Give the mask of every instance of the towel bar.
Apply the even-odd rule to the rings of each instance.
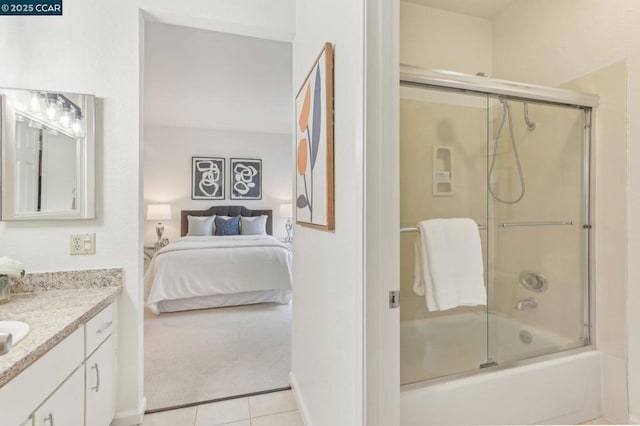
[[[416,227],[403,227],[405,228],[401,228],[400,231],[401,233],[412,232],[419,232],[419,229]],[[486,230],[488,226],[484,225],[478,225],[478,229],[481,230]]]
[[[513,222],[499,223],[498,226],[503,228],[512,227],[524,227],[547,226],[570,226],[574,225],[574,221],[570,220],[571,221],[560,221],[538,222]],[[405,227],[400,229],[400,233],[411,232],[417,232],[419,231],[417,227]],[[478,225],[478,230],[486,230],[488,226],[484,225]]]
[[[571,221],[559,221],[537,222],[514,222],[500,223],[498,226],[505,228],[508,227],[520,227],[551,226],[569,226],[574,225],[574,221],[570,220]]]

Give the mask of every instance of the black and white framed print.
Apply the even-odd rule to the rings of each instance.
[[[230,198],[233,200],[260,200],[262,197],[262,159],[236,159],[232,158],[230,161],[230,173],[231,181],[230,188],[231,194]]]
[[[225,158],[199,157],[192,157],[192,200],[223,200],[225,197],[224,185],[225,167]]]

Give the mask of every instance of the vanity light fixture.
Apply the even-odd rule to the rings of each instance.
[[[66,96],[60,93],[50,93],[33,91],[28,99],[27,108],[29,114],[39,121],[42,120],[43,124],[52,126],[69,133],[69,136],[75,136],[80,137],[84,136],[84,130],[85,124],[81,108]]]

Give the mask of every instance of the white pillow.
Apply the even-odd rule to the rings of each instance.
[[[267,235],[266,230],[267,215],[260,215],[262,216],[246,217],[241,217],[241,222],[240,227],[241,235]]]
[[[188,215],[188,231],[187,236],[210,236],[214,234],[215,229],[214,220],[216,215],[210,216],[194,216]]]

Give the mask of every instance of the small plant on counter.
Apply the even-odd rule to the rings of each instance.
[[[25,271],[22,263],[20,262],[5,256],[6,257],[0,257],[0,303],[8,301],[9,297],[9,276],[25,276]]]

